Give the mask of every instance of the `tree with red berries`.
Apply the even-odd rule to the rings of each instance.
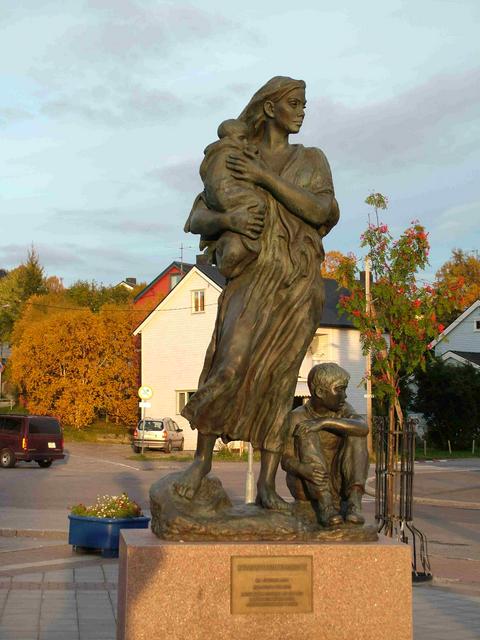
[[[429,243],[426,231],[418,221],[413,221],[397,240],[392,237],[386,224],[370,224],[361,238],[361,247],[366,248],[372,265],[371,302],[368,310],[366,302],[365,288],[361,278],[361,270],[355,258],[350,257],[342,262],[341,269],[350,295],[340,297],[340,305],[352,318],[355,326],[359,329],[364,353],[372,355],[372,381],[376,397],[386,399],[391,419],[403,424],[403,414],[399,401],[401,377],[410,375],[418,367],[424,368],[430,343],[446,328],[436,320],[438,311],[448,309],[453,302],[455,286],[443,289],[420,283],[417,279],[418,272],[428,264]]]
[[[418,274],[428,263],[429,245],[427,232],[419,222],[415,221],[395,240],[391,234],[387,225],[376,220],[376,224],[370,224],[361,238],[361,247],[366,249],[371,263],[373,277],[370,283],[370,299],[367,300],[365,283],[356,259],[353,255],[343,261],[340,267],[345,285],[350,291],[349,295],[341,297],[339,307],[350,315],[355,326],[359,330],[364,355],[370,354],[372,361],[370,377],[375,397],[386,405],[388,412],[388,444],[387,481],[389,532],[391,536],[395,517],[395,478],[398,456],[398,435],[404,427],[404,416],[400,401],[401,382],[410,376],[418,367],[425,369],[430,344],[445,328],[437,319],[437,314],[448,311],[455,299],[455,283],[449,283],[448,289],[439,286],[435,288],[418,280]],[[373,194],[376,198],[368,197],[366,203],[377,209],[386,209],[387,199],[380,194]]]

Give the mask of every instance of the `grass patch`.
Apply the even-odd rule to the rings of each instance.
[[[129,460],[142,461],[169,461],[188,462],[193,459],[193,453],[179,453],[167,454],[161,453],[158,455],[148,454],[133,454],[125,458]]]
[[[221,461],[236,462],[244,462],[248,461],[248,449],[246,448],[241,456],[238,451],[232,451],[225,447],[218,451],[214,451],[213,458],[215,460]],[[260,461],[260,451],[254,451],[253,457],[254,461]]]
[[[7,406],[0,406],[0,414],[20,414],[24,415],[28,414],[28,410],[24,407],[19,405],[14,405],[12,409],[11,410],[9,405]]]
[[[417,448],[415,454],[415,459],[418,460],[447,459],[455,459],[465,458],[480,457],[480,452],[477,448],[473,455],[471,449],[469,450],[458,451],[452,450],[451,455],[448,450],[430,449],[427,446],[426,455],[423,448]]]
[[[76,429],[69,426],[64,426],[64,437],[66,442],[81,442],[126,443],[131,443],[131,429],[123,425],[118,425],[110,423],[100,422],[96,422],[82,429]]]
[[[126,459],[140,461],[172,461],[187,462],[193,460],[193,452],[187,453],[178,453],[166,454],[160,451],[156,453],[149,451],[142,455],[141,453],[129,455]],[[248,458],[248,453],[246,450],[242,456],[237,452],[229,450],[226,448],[219,451],[215,451],[213,455],[214,462],[247,462]],[[260,461],[260,452],[254,452],[254,461]]]

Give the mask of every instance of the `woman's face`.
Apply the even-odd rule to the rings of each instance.
[[[273,118],[278,126],[290,134],[298,133],[302,125],[305,114],[305,108],[306,104],[305,95],[305,89],[299,88],[291,91],[285,95],[277,102],[273,103]]]

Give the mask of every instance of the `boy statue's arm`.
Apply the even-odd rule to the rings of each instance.
[[[296,428],[295,435],[301,435],[307,432],[317,432],[321,430],[327,430],[332,432],[341,436],[351,436],[366,437],[368,433],[368,427],[366,423],[360,416],[354,415],[348,418],[340,417],[327,417],[305,421],[299,424]]]

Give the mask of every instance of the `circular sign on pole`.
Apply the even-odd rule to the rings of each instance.
[[[149,400],[153,395],[153,391],[150,387],[146,386],[141,386],[138,390],[138,396],[143,400]]]

